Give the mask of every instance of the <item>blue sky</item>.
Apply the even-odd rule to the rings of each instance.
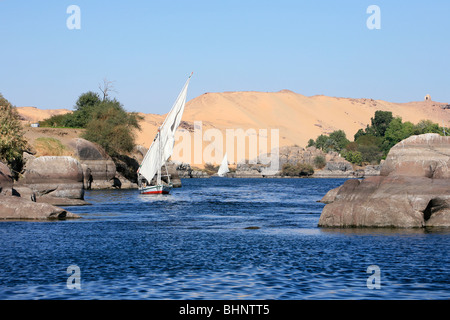
[[[47,109],[72,108],[80,94],[90,90],[98,92],[98,85],[105,77],[113,82],[117,91],[114,95],[128,111],[163,114],[168,111],[189,74],[194,71],[188,95],[188,100],[207,92],[238,91],[276,91],[287,89],[309,96],[320,94],[343,97],[380,99],[395,102],[418,101],[429,93],[435,101],[450,102],[450,0],[413,1],[347,0],[340,1],[234,0],[183,1],[179,0],[162,1],[44,0],[0,0],[0,92],[16,106],[35,106]],[[81,12],[81,30],[69,30],[65,22],[70,16],[66,11],[69,5],[79,5]],[[366,11],[371,4],[381,8],[381,30],[369,30],[365,23],[370,16]]]

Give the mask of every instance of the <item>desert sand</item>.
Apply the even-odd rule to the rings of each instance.
[[[55,115],[64,114],[73,111],[71,111],[67,109],[42,109],[35,107],[30,107],[26,106],[28,107],[17,107],[17,110],[22,118],[23,121],[27,123],[34,123],[40,121],[41,121]]]
[[[186,129],[193,135],[194,122],[202,121],[203,134],[209,129],[214,128],[220,130],[224,137],[223,146],[226,146],[225,135],[226,129],[255,129],[257,133],[261,129],[279,129],[279,147],[297,145],[305,148],[309,139],[314,139],[321,134],[327,134],[340,129],[344,130],[349,140],[353,140],[354,135],[358,130],[367,127],[376,110],[391,111],[394,116],[399,116],[405,121],[410,121],[415,124],[424,119],[428,119],[441,125],[450,126],[450,110],[445,110],[440,106],[448,103],[428,101],[401,103],[395,103],[379,100],[345,98],[322,96],[313,96],[309,97],[287,90],[276,92],[236,92],[206,93],[189,101],[186,105],[183,120],[191,128]],[[156,132],[158,123],[163,122],[164,116],[159,118],[154,115],[144,115],[143,130],[137,134],[137,143],[148,148]],[[228,151],[229,160],[232,164],[238,161],[236,153],[233,160]],[[173,160],[184,160],[179,155],[173,154]],[[203,140],[203,150],[211,143]],[[220,163],[221,155],[215,157],[216,163]],[[246,159],[248,159],[248,147],[249,143],[247,139]],[[270,138],[269,134],[267,145],[271,150]],[[193,148],[190,164],[194,163]],[[179,132],[187,130],[180,127]]]
[[[394,116],[399,116],[405,121],[416,123],[423,119],[427,119],[445,126],[450,127],[450,109],[444,109],[440,106],[448,103],[429,101],[424,101],[401,103],[395,103],[379,100],[346,98],[322,96],[306,96],[287,90],[276,92],[234,92],[206,93],[187,102],[183,117],[183,121],[178,130],[179,134],[189,134],[191,138],[190,162],[185,160],[189,152],[177,150],[172,156],[173,160],[188,162],[194,165],[200,165],[206,162],[215,162],[202,156],[201,163],[196,163],[200,158],[194,159],[195,150],[200,150],[193,145],[194,137],[194,124],[201,122],[203,135],[210,129],[215,129],[221,132],[223,136],[222,144],[225,152],[227,129],[242,129],[246,131],[253,128],[258,134],[260,129],[278,129],[279,135],[279,146],[285,146],[296,145],[305,147],[309,139],[314,139],[321,134],[327,134],[340,129],[345,131],[349,140],[353,140],[353,136],[359,129],[364,128],[368,125],[376,110],[391,111]],[[149,148],[159,126],[165,119],[165,115],[147,114],[140,113],[144,118],[141,124],[142,130],[136,132],[136,143]],[[45,110],[29,107],[19,107],[18,111],[27,121],[37,121],[47,118],[52,115],[71,111],[65,109],[53,110]],[[216,163],[220,163],[223,154],[215,154],[205,150],[211,142],[203,138],[201,149],[208,154],[214,156]],[[228,149],[230,163],[237,163],[237,152],[231,155]],[[249,157],[248,147],[249,143],[247,139],[245,158]],[[266,146],[271,149],[270,136]],[[168,112],[171,106],[167,106]]]

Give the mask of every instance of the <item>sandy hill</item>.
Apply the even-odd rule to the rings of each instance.
[[[278,128],[280,132],[280,144],[285,145],[297,144],[303,147],[310,138],[314,138],[323,133],[329,133],[338,129],[343,129],[351,140],[356,132],[361,128],[365,128],[376,110],[392,111],[395,116],[400,116],[405,121],[416,123],[423,119],[428,119],[439,123],[450,120],[450,110],[443,110],[440,103],[430,102],[392,103],[380,100],[341,98],[322,96],[307,97],[287,90],[270,93],[256,92],[240,92],[208,93],[191,100],[187,105],[183,120],[190,122],[196,120],[201,120],[221,129],[230,128]]]
[[[30,123],[38,122],[51,117],[51,116],[73,112],[67,109],[47,109],[47,110],[36,108],[38,107],[17,107],[17,111],[18,111],[23,121]]]
[[[402,103],[393,103],[381,100],[342,98],[323,96],[313,96],[309,97],[287,90],[276,92],[234,92],[206,93],[191,100],[186,105],[183,120],[178,132],[191,135],[191,155],[185,150],[179,150],[173,155],[173,159],[199,165],[198,158],[194,161],[195,148],[194,143],[194,123],[201,121],[203,135],[211,129],[221,132],[223,137],[222,145],[230,155],[230,150],[226,149],[226,129],[241,129],[245,130],[254,129],[258,134],[260,129],[279,129],[279,146],[298,145],[304,147],[310,138],[315,139],[318,135],[340,129],[344,130],[351,141],[359,129],[367,127],[376,110],[391,111],[394,116],[399,116],[405,121],[416,123],[424,119],[428,119],[441,125],[450,126],[450,109],[443,109],[442,106],[448,104],[431,101],[426,101]],[[148,149],[156,133],[157,127],[164,121],[165,115],[141,114],[145,119],[141,122],[142,130],[136,134],[137,143]],[[65,109],[55,110],[42,110],[35,108],[23,107],[18,109],[19,113],[29,121],[41,120],[55,114],[71,112]],[[221,161],[222,154],[211,153],[207,146],[212,143],[203,137],[201,149],[205,152],[214,156],[217,163]],[[202,163],[215,161],[208,161],[207,157],[202,157]],[[230,162],[238,161],[235,151],[234,158]],[[247,158],[249,144],[247,139],[246,148]],[[270,149],[270,141],[267,148]]]
[[[192,133],[194,121],[202,121],[203,133],[209,129],[214,128],[219,129],[224,135],[223,145],[225,146],[225,133],[227,129],[255,129],[258,133],[260,129],[279,129],[279,146],[298,145],[304,147],[310,138],[315,139],[318,135],[330,133],[335,130],[341,129],[345,131],[349,140],[353,140],[354,135],[359,129],[367,127],[376,110],[391,111],[394,116],[399,116],[405,121],[417,123],[424,118],[448,127],[450,123],[450,110],[440,107],[447,104],[429,101],[402,103],[393,103],[381,100],[342,98],[323,96],[315,96],[309,97],[287,90],[276,92],[236,92],[206,93],[191,100],[186,105],[183,120],[188,128],[179,130],[188,130]],[[164,118],[153,115],[145,115],[143,126],[144,130],[137,135],[138,143],[148,148],[155,134],[157,126]],[[203,150],[210,142],[204,140]],[[174,160],[181,160],[179,156],[174,154]],[[270,150],[270,141],[267,146]]]

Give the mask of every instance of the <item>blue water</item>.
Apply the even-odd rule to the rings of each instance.
[[[66,208],[72,212],[81,215],[83,219],[51,222],[0,222],[0,299],[253,299],[297,300],[302,299],[450,299],[450,229],[419,230],[323,229],[316,227],[324,204],[317,202],[327,191],[342,184],[345,180],[333,179],[241,179],[211,178],[183,180],[183,188],[175,189],[170,196],[141,195],[135,190],[88,191],[85,198],[92,206]],[[68,266],[77,266],[80,271],[79,283],[71,279],[69,284],[80,284],[80,289],[68,289]],[[375,282],[366,282],[373,273],[367,273],[368,266],[377,265],[380,271],[379,289],[370,289]]]

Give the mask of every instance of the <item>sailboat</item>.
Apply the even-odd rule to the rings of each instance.
[[[140,194],[169,194],[173,186],[170,180],[170,176],[168,172],[166,162],[172,154],[175,141],[175,133],[181,121],[185,106],[188,86],[193,73],[191,73],[174,104],[163,123],[159,128],[155,137],[138,170],[138,183]],[[161,171],[163,166],[165,167],[166,175],[163,176]],[[168,179],[161,179],[165,177]]]
[[[226,175],[225,174],[229,172],[227,156],[227,153],[225,153],[225,155],[222,161],[218,171],[218,176],[222,177]]]

